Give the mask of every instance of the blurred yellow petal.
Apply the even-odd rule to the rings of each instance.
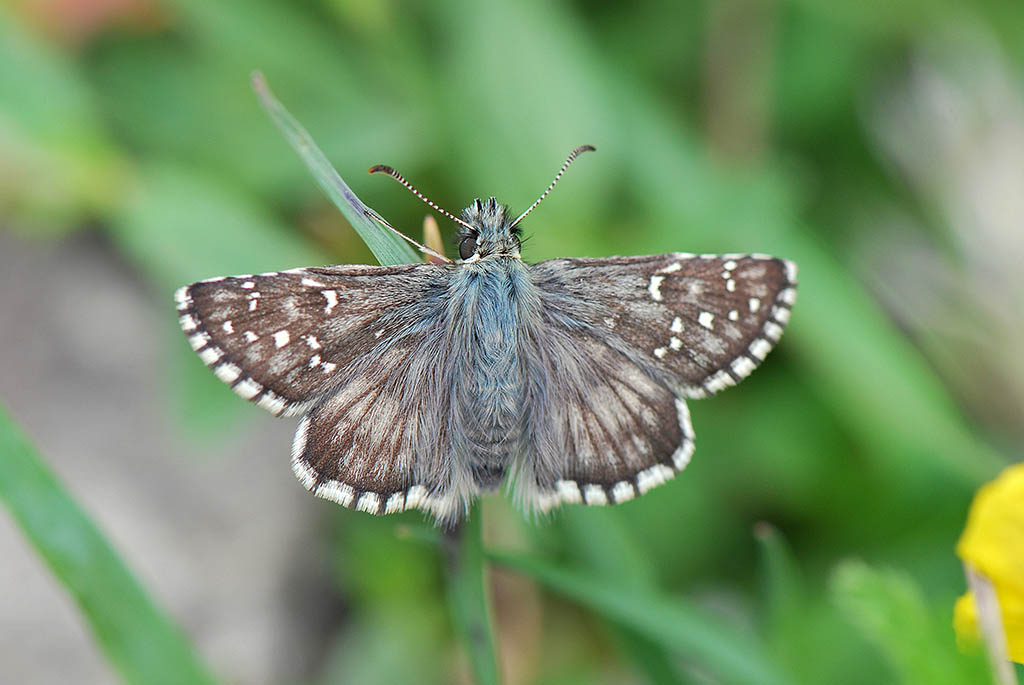
[[[1014,661],[1024,663],[1024,464],[1017,464],[1006,469],[993,481],[979,489],[971,506],[966,527],[957,545],[957,555],[989,580],[996,592],[1010,657]],[[972,593],[968,592],[957,601],[954,611],[954,625],[961,646],[977,640],[979,634],[977,609]]]
[[[977,612],[972,593],[969,591],[959,597],[955,603],[953,623],[958,645],[962,651],[971,651],[976,649],[981,638],[979,629]]]

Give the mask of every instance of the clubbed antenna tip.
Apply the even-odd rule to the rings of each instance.
[[[555,186],[572,162],[582,153],[588,151],[596,151],[596,147],[586,144],[578,147],[571,152],[555,176],[552,182],[536,201],[513,222],[510,227],[514,227],[540,204]]]
[[[369,170],[369,174],[378,173],[384,173],[396,180],[404,186],[430,207],[444,215],[453,221],[463,226],[468,229],[473,230],[472,226],[442,208],[421,193],[406,180],[403,176],[390,166],[378,164],[373,166]]]

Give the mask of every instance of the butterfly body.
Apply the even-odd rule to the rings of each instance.
[[[521,260],[519,231],[503,207],[493,199],[471,203],[462,215],[457,263],[390,266],[332,266],[214,279],[182,288],[176,296],[181,324],[199,357],[239,394],[277,414],[303,414],[293,445],[291,465],[302,483],[319,496],[378,515],[418,507],[445,524],[457,519],[475,497],[509,482],[523,508],[542,512],[564,503],[606,504],[626,501],[669,479],[687,465],[693,450],[693,432],[684,398],[706,397],[748,376],[779,338],[795,299],[796,265],[765,255],[697,255],[681,253],[597,259],[556,259],[530,265]]]

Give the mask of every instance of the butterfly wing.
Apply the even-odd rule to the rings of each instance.
[[[321,497],[373,513],[388,513],[414,507],[431,511],[440,518],[450,517],[462,495],[453,490],[449,439],[436,407],[445,405],[448,385],[430,375],[443,372],[436,339],[443,324],[445,294],[452,269],[444,265],[415,264],[396,266],[336,266],[213,279],[181,288],[176,294],[181,325],[198,357],[238,394],[278,415],[304,414],[293,444],[293,469],[303,485]]]
[[[761,255],[692,255],[678,253],[643,257],[552,260],[531,266],[531,275],[541,294],[544,336],[536,336],[536,376],[550,379],[544,392],[536,392],[535,449],[519,464],[517,486],[520,497],[536,508],[544,511],[564,502],[607,503],[627,500],[674,476],[688,462],[693,450],[693,433],[684,397],[705,397],[740,381],[757,366],[780,337],[796,295],[796,266],[790,262]]]

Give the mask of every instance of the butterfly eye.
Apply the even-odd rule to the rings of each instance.
[[[460,256],[463,260],[468,259],[476,252],[477,244],[476,236],[467,236],[461,240],[459,247],[459,252]]]

